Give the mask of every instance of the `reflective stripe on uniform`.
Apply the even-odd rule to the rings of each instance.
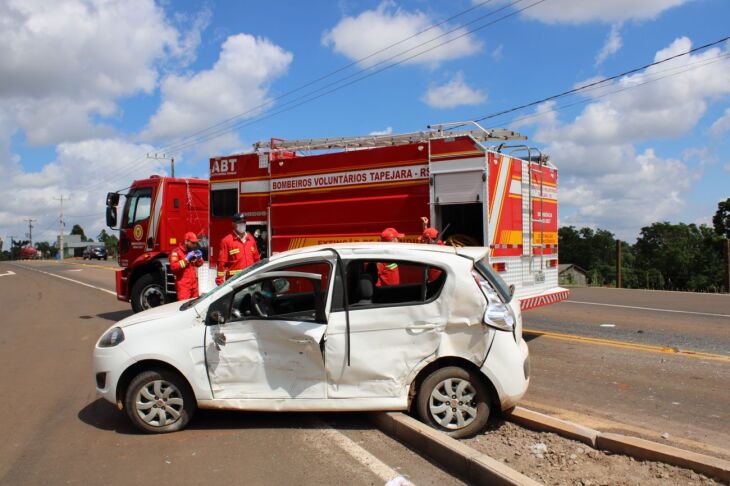
[[[185,267],[185,260],[180,260],[179,263],[180,267],[183,268]]]
[[[396,263],[392,263],[387,265],[386,264],[386,268],[390,270],[393,270],[399,267],[398,266]]]
[[[225,275],[225,271],[218,271],[217,274],[217,276],[223,276]]]
[[[229,255],[233,255],[236,254],[240,252],[240,249],[236,248],[236,249],[229,250]]]
[[[242,269],[237,269],[239,270],[229,270],[229,273],[232,274],[236,274],[242,271]]]

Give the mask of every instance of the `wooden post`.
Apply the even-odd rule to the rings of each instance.
[[[621,240],[616,240],[616,288],[622,288],[622,256],[621,249],[622,247]]]
[[[724,248],[725,270],[725,282],[724,284],[725,288],[725,292],[730,293],[730,238],[726,238],[724,241]]]

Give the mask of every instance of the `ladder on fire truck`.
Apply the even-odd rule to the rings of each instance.
[[[539,266],[536,272],[541,272],[545,269],[544,260],[544,251],[547,246],[544,242],[544,167],[549,166],[549,157],[545,155],[537,148],[524,145],[514,145],[512,146],[499,146],[498,151],[511,148],[510,155],[527,152],[527,156],[522,168],[522,202],[523,224],[523,257],[529,257],[529,270],[531,274],[535,271],[534,264],[534,248],[540,248]],[[536,196],[539,202],[538,214],[535,214],[535,206],[532,201]],[[539,231],[534,231],[534,225],[539,223]]]
[[[265,150],[280,151],[299,151],[368,148],[399,145],[411,143],[426,142],[434,139],[470,136],[478,142],[493,141],[526,140],[527,137],[511,130],[503,129],[482,129],[459,131],[452,131],[444,130],[442,125],[438,125],[436,129],[393,135],[377,135],[289,140],[282,140],[260,141],[254,144],[254,150],[259,151]]]

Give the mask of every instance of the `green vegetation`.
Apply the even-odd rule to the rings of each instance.
[[[723,254],[725,237],[730,235],[730,198],[718,204],[718,210],[713,220],[714,229],[706,225],[660,222],[642,228],[634,246],[622,241],[622,286],[629,288],[639,288],[719,292],[728,291],[724,287],[725,263]],[[613,234],[607,230],[586,228],[577,229],[572,226],[559,228],[559,254],[561,262],[576,264],[586,270],[590,285],[616,285],[616,240]]]

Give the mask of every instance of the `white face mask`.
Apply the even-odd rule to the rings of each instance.
[[[236,231],[241,235],[245,233],[246,229],[246,223],[236,224]]]

